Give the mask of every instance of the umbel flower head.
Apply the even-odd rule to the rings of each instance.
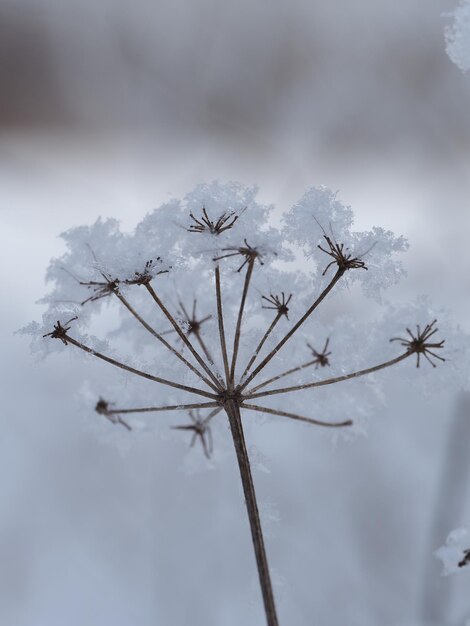
[[[353,232],[352,209],[341,204],[328,188],[312,188],[284,217],[281,228],[274,228],[270,216],[272,208],[256,202],[256,189],[216,182],[199,186],[181,201],[172,201],[145,217],[132,234],[121,233],[115,220],[98,221],[92,226],[73,229],[64,234],[69,249],[62,258],[52,261],[47,277],[54,282],[54,288],[44,301],[48,306],[42,324],[32,324],[28,329],[43,350],[58,349],[77,350],[140,379],[155,383],[154,404],[120,404],[119,391],[110,401],[99,398],[95,409],[113,425],[123,426],[123,435],[133,428],[133,415],[161,412],[184,412],[189,422],[175,426],[178,431],[191,431],[191,447],[198,440],[207,459],[213,455],[212,427],[216,420],[228,419],[239,466],[256,556],[268,626],[277,626],[278,622],[241,417],[260,413],[333,429],[350,428],[355,420],[350,407],[359,407],[365,394],[358,381],[358,402],[351,401],[355,393],[350,386],[347,394],[335,393],[335,418],[330,415],[334,402],[315,402],[314,416],[308,394],[320,387],[356,380],[400,364],[412,357],[444,360],[436,351],[443,349],[444,341],[436,338],[435,320],[416,319],[417,333],[406,330],[408,337],[392,337],[396,352],[383,359],[390,335],[383,335],[371,350],[372,333],[353,354],[350,340],[341,346],[336,337],[348,326],[342,319],[338,328],[322,328],[316,315],[318,307],[327,306],[342,284],[360,281],[366,295],[380,299],[381,292],[404,274],[397,256],[407,248],[406,240],[378,227],[368,232]],[[91,316],[103,308],[104,303],[114,303],[122,313],[122,330],[136,350],[127,358],[115,354],[102,342],[85,334]],[[305,261],[300,268],[292,252],[304,252]],[[159,368],[143,365],[147,354]],[[335,349],[330,351],[330,336]]]

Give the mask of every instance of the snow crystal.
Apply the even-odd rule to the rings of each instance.
[[[339,246],[345,255],[363,262],[364,267],[359,271],[346,272],[346,279],[353,281],[359,280],[367,296],[380,300],[382,290],[398,282],[404,273],[400,261],[396,258],[397,254],[406,251],[408,245],[404,237],[395,237],[393,233],[377,227],[368,232],[355,232],[351,230],[353,225],[353,213],[351,207],[342,204],[337,198],[337,194],[324,187],[310,189],[284,218],[286,236],[293,246],[302,248],[312,272],[315,272],[317,283],[320,283],[323,276],[329,277],[335,272],[335,267],[327,269],[330,263],[334,266],[334,259],[329,253],[330,245]]]

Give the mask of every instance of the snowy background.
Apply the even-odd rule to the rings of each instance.
[[[423,293],[453,309],[455,319],[469,332],[470,291],[468,237],[470,230],[470,80],[446,57],[443,30],[455,2],[427,0],[387,3],[358,0],[267,2],[112,1],[2,0],[0,4],[0,250],[3,291],[1,310],[0,563],[0,623],[17,626],[113,626],[258,625],[264,621],[237,469],[230,456],[211,470],[195,463],[184,439],[169,432],[162,418],[160,427],[123,449],[78,394],[88,376],[100,380],[104,371],[68,354],[39,363],[31,357],[27,340],[12,334],[42,312],[35,301],[45,294],[44,275],[49,259],[64,251],[58,234],[71,226],[94,221],[98,215],[118,217],[127,230],[168,197],[183,194],[199,182],[219,178],[259,184],[261,200],[288,208],[313,183],[339,189],[339,199],[355,208],[357,229],[379,225],[406,236],[412,245],[404,260],[409,276],[387,296],[401,303]],[[254,474],[265,517],[281,623],[293,626],[461,626],[470,616],[470,573],[443,579],[433,552],[453,529],[470,521],[470,400],[450,393],[427,399],[407,381],[392,391],[396,400],[369,424],[368,437],[333,447],[324,432],[274,420],[247,432],[258,467]],[[354,300],[353,313],[360,314],[360,301]]]

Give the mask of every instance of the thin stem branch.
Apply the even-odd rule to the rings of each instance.
[[[200,365],[213,381],[220,391],[222,388],[219,381],[205,362],[193,346],[174,318],[157,295],[151,284],[145,283],[146,288],[156,303],[170,322],[178,334]]]
[[[216,395],[190,386],[183,385],[179,383],[158,377],[152,375],[122,363],[112,358],[102,354],[67,335],[64,335],[64,339],[69,343],[94,356],[119,368],[149,380],[168,386],[216,400],[219,398]]]
[[[214,363],[211,355],[204,341],[203,340],[199,331],[194,331],[193,333],[197,340],[200,346],[203,351],[209,362],[213,364]]]
[[[207,423],[221,411],[222,411],[223,407],[223,406],[220,405],[212,411],[204,418],[203,423]]]
[[[220,270],[218,264],[215,269],[215,276],[216,294],[217,306],[218,324],[220,340],[221,349],[223,360],[227,387],[230,387],[230,375],[227,352],[223,313],[220,277]]]
[[[256,359],[264,344],[275,327],[281,318],[285,314],[280,311],[275,317],[256,348],[253,354],[242,375],[241,380],[243,380],[247,374]]]
[[[292,368],[286,371],[263,382],[258,385],[250,390],[250,393],[253,393],[261,388],[262,388],[273,382],[298,371],[300,371],[318,362],[317,357],[315,359],[294,368]]]
[[[256,560],[266,616],[267,626],[279,626],[270,576],[256,496],[251,470],[249,458],[246,446],[240,412],[238,405],[235,401],[231,400],[226,403],[226,411],[228,416],[244,492],[245,500],[251,531]]]
[[[159,341],[179,359],[205,383],[216,392],[220,391],[220,387],[218,387],[208,379],[195,367],[179,352],[146,322],[137,312],[123,295],[115,290],[115,294],[121,302],[144,328],[150,333]]]
[[[137,413],[160,412],[171,411],[186,410],[206,408],[220,407],[220,404],[216,402],[212,402],[208,403],[184,404],[176,405],[172,405],[160,407],[149,407],[130,409],[108,409],[106,414],[126,414]]]
[[[231,367],[230,376],[230,380],[233,388],[235,377],[235,372],[238,354],[240,338],[241,336],[241,328],[245,304],[254,267],[255,258],[250,257],[245,277],[244,286],[242,294],[234,339],[234,343]]]
[[[273,409],[256,405],[242,403],[241,408],[245,408],[253,411],[262,412],[278,416],[285,417],[309,423],[315,425],[333,428],[351,426],[353,423],[352,419],[340,422],[326,422],[302,416],[288,412]]]
[[[291,329],[278,343],[273,349],[252,372],[248,378],[241,384],[239,391],[243,390],[271,360],[277,353],[303,324],[329,293],[344,274],[345,270],[338,269],[331,281],[305,313]]]
[[[408,358],[413,353],[407,352],[393,359],[373,367],[358,371],[345,375],[337,377],[299,385],[256,393],[252,393],[248,392],[244,397],[247,399],[251,399],[290,392],[333,384],[370,374],[392,366]]]

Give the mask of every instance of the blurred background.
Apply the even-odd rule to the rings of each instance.
[[[443,30],[455,1],[421,0],[383,3],[370,0],[215,1],[87,0],[0,0],[0,269],[4,291],[0,311],[1,344],[0,527],[0,623],[10,626],[151,626],[260,625],[264,620],[235,460],[189,472],[187,442],[168,433],[164,425],[123,449],[113,444],[107,423],[95,428],[96,415],[76,397],[88,376],[102,376],[102,368],[85,368],[78,359],[61,357],[37,364],[30,355],[27,340],[12,333],[41,314],[36,301],[45,293],[44,275],[49,259],[64,250],[57,235],[69,227],[112,215],[128,230],[169,196],[181,196],[197,183],[219,178],[259,184],[261,199],[287,209],[311,185],[324,184],[338,191],[340,200],[354,207],[358,229],[379,225],[409,237],[411,247],[406,259],[407,278],[388,295],[391,300],[408,300],[427,292],[436,304],[448,306],[463,329],[470,332],[470,307],[468,237],[470,230],[470,81],[446,57]],[[465,394],[423,399],[404,380],[387,409],[370,423],[368,437],[334,447],[323,434],[276,421],[248,429],[257,485],[264,512],[281,622],[290,626],[429,626],[462,625],[470,616],[469,572],[455,579],[442,578],[432,552],[443,543],[450,529],[470,522],[470,400]]]

